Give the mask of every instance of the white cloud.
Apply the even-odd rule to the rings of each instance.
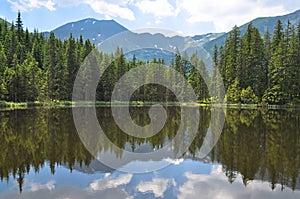
[[[107,189],[116,188],[119,186],[128,184],[131,180],[133,175],[129,173],[130,174],[127,174],[121,175],[117,177],[113,177],[107,176],[106,178],[98,180],[95,180],[95,181],[91,183],[89,188],[94,191],[99,191]]]
[[[138,8],[144,13],[148,14],[152,14],[156,17],[157,17],[156,21],[157,21],[163,17],[172,16],[177,16],[180,10],[173,7],[168,1],[169,0],[141,0],[143,1],[139,1],[135,4],[137,8]]]
[[[56,4],[51,0],[17,0],[19,1],[8,0],[9,3],[11,3],[12,7],[13,10],[15,11],[19,10],[24,12],[25,11],[31,10],[31,9],[44,7],[51,11],[54,11],[55,9],[54,5]]]
[[[171,164],[177,165],[181,164],[184,160],[183,158],[177,159],[166,158],[165,161]]]
[[[155,198],[156,197],[164,197],[164,193],[167,189],[168,184],[170,180],[169,179],[157,178],[153,178],[153,180],[148,182],[144,182],[140,183],[137,187],[137,190],[143,193],[150,192],[154,193]]]
[[[48,190],[50,191],[55,189],[55,181],[50,181],[45,184],[34,183],[30,184],[30,191],[35,192],[41,190]]]
[[[89,5],[94,11],[94,12],[105,15],[106,18],[118,17],[129,20],[134,20],[135,16],[132,10],[128,8],[128,4],[129,5],[133,4],[133,0],[72,0],[18,0],[6,0],[11,4],[13,9],[15,10],[26,11],[36,8],[44,7],[51,11],[57,10],[56,9],[56,7],[60,7],[77,6],[82,4]]]
[[[103,14],[110,17],[118,17],[129,20],[134,20],[135,18],[133,11],[128,8],[124,6],[120,6],[119,4],[115,3],[110,3],[110,1],[98,0],[89,0],[88,3],[95,12],[98,13]],[[121,1],[121,5],[124,4],[125,4],[124,1]]]
[[[238,174],[234,184],[229,184],[228,179],[222,171],[222,166],[218,165],[219,166],[213,166],[211,174],[200,174],[184,173],[187,180],[183,185],[179,187],[178,199],[195,199],[200,197],[204,199],[236,199],[243,198],[247,199],[260,198],[272,198],[276,199],[285,198],[300,198],[300,192],[298,191],[293,192],[290,188],[287,188],[283,191],[281,191],[281,187],[279,184],[272,192],[269,182],[263,182],[258,180],[254,180],[245,187],[243,183],[242,176]]]
[[[241,25],[252,20],[257,17],[269,16],[280,15],[288,13],[285,9],[283,5],[267,4],[266,0],[230,0],[226,1],[214,0],[179,0],[178,6],[188,14],[187,21],[192,24],[198,22],[213,22],[217,32],[227,31],[231,29],[234,25]]]
[[[71,186],[60,186],[55,189],[50,191],[45,189],[34,191],[35,192],[28,190],[23,190],[21,197],[19,192],[11,191],[7,190],[9,191],[2,193],[1,191],[0,195],[0,199],[15,198],[30,199],[34,198],[51,199],[93,199],[99,198],[104,199],[133,199],[133,197],[131,196],[123,189],[116,188],[98,191],[93,191],[89,189],[83,189],[79,187]]]

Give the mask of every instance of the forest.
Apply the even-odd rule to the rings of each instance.
[[[190,58],[186,52],[176,52],[172,61],[168,64],[162,59],[154,58],[147,62],[136,60],[135,56],[130,60],[126,59],[122,49],[116,49],[115,53],[109,54],[99,52],[100,65],[109,64],[97,88],[96,101],[110,101],[113,88],[122,75],[133,68],[146,64],[162,64],[174,69],[186,78],[194,90],[198,100],[205,103],[216,102],[235,104],[296,104],[300,102],[300,23],[297,28],[288,23],[286,29],[279,20],[272,35],[267,30],[264,36],[260,35],[259,31],[250,23],[245,34],[241,35],[239,28],[235,26],[228,37],[224,46],[214,47],[212,72],[206,70],[205,62],[198,58],[196,51]],[[85,59],[96,46],[89,40],[84,40],[82,35],[78,40],[71,35],[67,40],[57,39],[52,31],[48,38],[37,31],[30,33],[28,29],[24,30],[20,12],[15,23],[9,23],[5,21],[0,22],[0,102],[41,102],[70,101],[72,97],[73,86],[78,70]],[[150,83],[138,89],[131,98],[134,101],[177,101],[176,97],[168,88]],[[220,82],[224,83],[226,94],[225,99],[219,91],[210,96],[209,89],[220,91],[222,86]],[[176,81],[168,75],[164,74],[168,81]],[[151,71],[146,75],[151,77]]]
[[[215,71],[219,69],[226,91],[226,97],[225,101],[228,103],[257,103],[261,102],[269,104],[295,104],[300,102],[300,22],[297,28],[291,25],[290,20],[285,29],[281,21],[277,21],[272,37],[267,29],[263,36],[259,33],[258,29],[249,24],[246,33],[242,37],[239,29],[236,25],[230,33],[230,35],[227,39],[225,45],[219,48],[215,46],[213,58],[214,66],[212,77],[212,82],[217,82],[218,76]]]

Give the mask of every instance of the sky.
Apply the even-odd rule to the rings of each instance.
[[[131,30],[149,28],[157,28],[171,30],[186,35],[193,35],[214,32],[227,32],[231,30],[234,25],[242,25],[258,17],[277,16],[290,13],[300,9],[300,1],[296,0],[200,0],[0,0],[0,18],[4,18],[11,22],[16,20],[17,10],[21,11],[24,26],[32,30],[37,29],[40,31],[47,31],[52,30],[66,23],[87,18],[106,19],[113,19],[127,28]]]

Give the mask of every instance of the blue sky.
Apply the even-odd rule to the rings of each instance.
[[[292,0],[229,0],[225,1],[219,0],[0,0],[0,17],[5,18],[9,21],[15,20],[17,10],[21,10],[23,21],[25,26],[32,30],[36,28],[40,31],[47,31],[69,22],[90,17],[98,19],[113,19],[131,30],[146,28],[156,28],[167,29],[188,35],[200,34],[211,32],[224,32],[228,31],[235,25],[241,25],[257,17],[283,15],[300,9],[300,1]]]

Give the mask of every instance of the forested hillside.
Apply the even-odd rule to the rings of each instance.
[[[16,24],[8,25],[7,21],[2,21],[0,25],[0,100],[18,102],[33,101],[62,100],[70,99],[70,94],[72,90],[72,86],[78,69],[85,56],[94,48],[89,40],[83,41],[83,39],[75,40],[71,34],[69,39],[63,41],[55,38],[53,32],[48,39],[36,31],[29,33],[28,29],[24,30],[19,12]]]
[[[82,37],[75,39],[71,34],[69,38],[63,41],[56,38],[53,32],[51,32],[49,38],[38,32],[30,33],[27,29],[23,31],[22,21],[19,13],[16,23],[9,26],[6,21],[1,22],[0,27],[0,78],[0,100],[4,101],[21,102],[31,102],[38,101],[42,102],[49,101],[66,101],[71,100],[74,81],[80,66],[86,57],[95,47],[89,40],[83,41]],[[115,85],[122,75],[133,68],[147,63],[137,60],[134,55],[132,60],[126,60],[125,56],[122,49],[117,48],[114,54],[99,53],[99,67],[105,65],[109,65],[99,83],[96,95],[98,101],[109,101],[111,98],[111,93]],[[198,91],[197,95],[199,100],[203,100],[209,97],[206,84],[195,67],[200,67],[208,77],[205,67],[204,62],[198,58],[196,54],[193,55],[190,62],[186,53],[182,57],[178,51],[170,65],[185,76]],[[176,101],[174,95],[165,88],[158,85],[145,85],[136,92],[132,98],[133,100],[146,101]],[[153,58],[150,64],[165,64],[164,59],[159,59]],[[176,79],[165,74],[169,81],[176,82]],[[151,71],[149,70],[146,78],[151,77]]]
[[[241,35],[238,27],[234,27],[226,41],[225,45],[219,48],[215,46],[214,51],[214,71],[219,68],[223,79],[226,91],[226,101],[229,103],[253,103],[264,102],[270,104],[276,104],[299,103],[300,97],[300,24],[296,27],[292,26],[289,21],[287,28],[284,29],[281,21],[277,21],[272,39],[268,31],[263,35],[250,23],[245,34]],[[217,78],[213,71],[213,80]]]

